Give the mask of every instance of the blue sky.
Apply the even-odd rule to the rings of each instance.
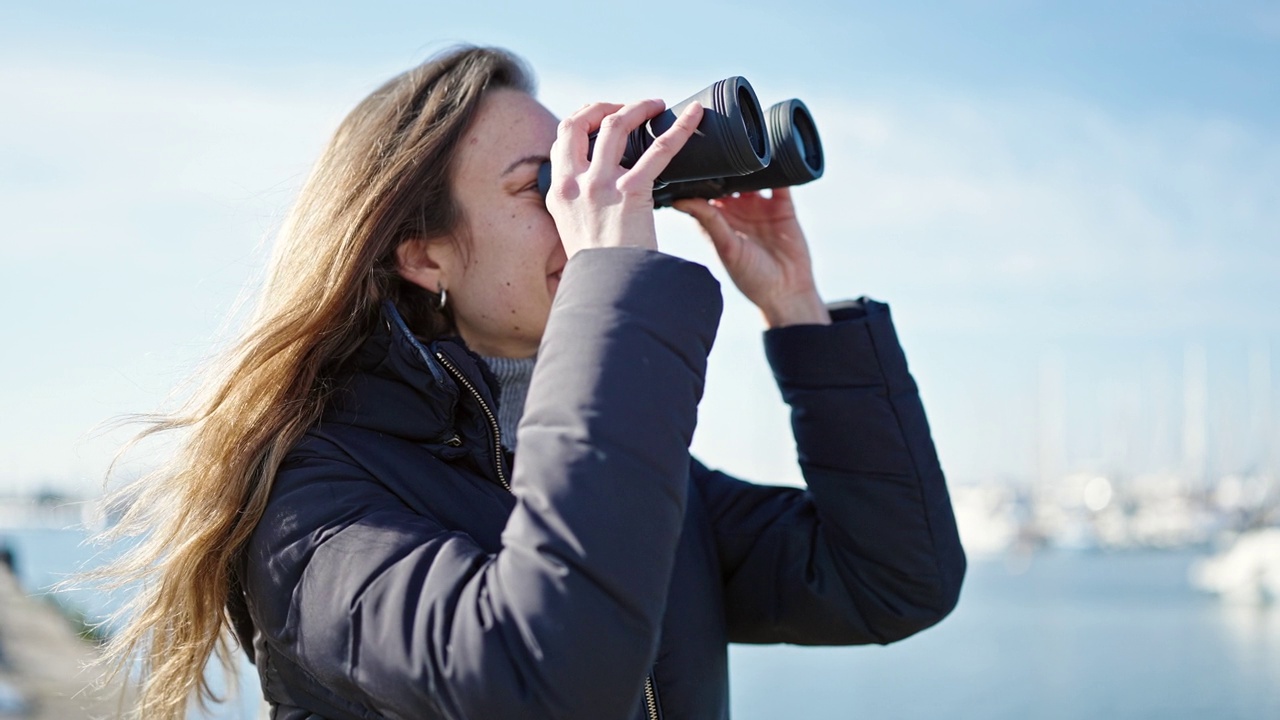
[[[933,423],[944,465],[955,481],[1034,478],[1041,471],[1047,397],[1065,397],[1055,422],[1066,427],[1064,468],[1135,474],[1180,470],[1187,357],[1204,357],[1210,465],[1218,472],[1245,472],[1276,461],[1275,367],[1280,353],[1280,6],[1258,2],[1043,3],[995,0],[947,3],[689,3],[684,5],[363,3],[358,7],[311,3],[9,3],[0,19],[0,299],[6,308],[0,489],[94,488],[123,433],[93,430],[112,416],[155,409],[226,338],[236,301],[252,294],[275,228],[308,167],[345,111],[383,79],[456,41],[503,45],[525,56],[540,78],[542,100],[559,113],[591,100],[662,96],[672,102],[727,74],[748,76],[764,103],[800,96],[814,112],[830,158],[826,178],[796,193],[827,297],[869,294],[890,302]],[[759,351],[760,320],[726,285],[729,300],[694,449],[707,461],[758,480],[795,480],[785,416]],[[665,249],[714,264],[686,218],[666,212],[658,220]]]

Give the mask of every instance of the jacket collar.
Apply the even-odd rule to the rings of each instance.
[[[382,307],[382,323],[357,351],[346,373],[335,380],[336,389],[324,412],[322,423],[355,426],[430,446],[436,454],[451,458],[461,454],[475,455],[482,467],[492,467],[489,424],[480,404],[484,403],[496,414],[497,381],[479,356],[468,349],[460,337],[446,337],[425,343],[413,335],[395,305],[387,300]],[[465,382],[461,382],[453,373],[457,372]]]

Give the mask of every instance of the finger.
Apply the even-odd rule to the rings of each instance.
[[[670,128],[657,137],[636,163],[628,174],[651,185],[658,176],[667,166],[697,129],[703,115],[703,108],[696,100],[688,105]]]
[[[624,107],[620,104],[604,102],[588,103],[562,120],[558,126],[557,137],[550,154],[553,168],[553,177],[568,174],[579,174],[585,171],[588,166],[587,153],[590,133],[598,129],[602,119]]]
[[[714,228],[719,229],[722,224],[728,232],[735,232],[727,217],[721,210],[721,206],[714,199],[710,200],[699,198],[686,198],[673,202],[672,207],[693,217],[709,232]]]
[[[727,195],[712,199],[712,204],[718,207],[725,209],[738,208],[739,210],[747,208],[754,208],[764,198],[760,191],[756,190],[750,190]]]
[[[703,228],[722,260],[728,262],[732,257],[741,239],[718,208],[704,199],[682,199],[673,203],[672,207],[695,218]]]
[[[592,163],[601,163],[603,167],[615,167],[620,163],[627,145],[627,139],[630,133],[650,118],[665,110],[665,104],[659,100],[645,100],[624,106],[619,110],[601,120],[592,155]]]
[[[701,220],[708,217],[715,212],[708,200],[701,198],[685,198],[674,201],[671,206],[675,209],[696,219]]]

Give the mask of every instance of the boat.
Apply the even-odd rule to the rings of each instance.
[[[1196,562],[1189,570],[1191,584],[1202,590],[1214,593],[1233,603],[1260,605],[1280,603],[1280,527],[1268,527],[1241,533],[1226,550]]]

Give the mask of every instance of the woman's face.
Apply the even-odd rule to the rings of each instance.
[[[566,258],[555,224],[547,211],[536,184],[538,167],[546,160],[557,133],[558,120],[530,95],[516,90],[501,89],[488,92],[469,131],[464,135],[455,160],[452,191],[463,212],[464,234],[457,243],[429,242],[426,252],[431,255],[437,276],[415,276],[401,264],[402,274],[433,292],[444,287],[458,332],[473,350],[487,356],[528,357],[536,354]]]

